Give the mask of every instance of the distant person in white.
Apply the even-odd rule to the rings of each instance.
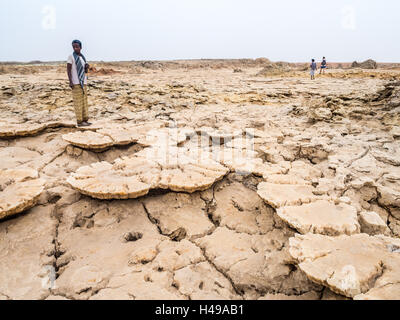
[[[72,90],[75,112],[76,114],[77,124],[79,127],[86,126],[90,126],[88,112],[87,82],[87,78],[86,74],[88,73],[89,65],[88,65],[84,56],[81,52],[82,44],[79,40],[75,40],[71,43],[74,51],[73,54],[68,57],[67,66],[67,72],[69,80],[69,84]]]

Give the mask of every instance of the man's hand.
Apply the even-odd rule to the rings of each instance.
[[[89,69],[90,65],[89,67],[89,64],[86,63],[85,66],[85,73],[88,73]]]
[[[72,64],[68,63],[67,66],[67,72],[69,81],[69,85],[71,88],[72,89],[74,87],[72,79]]]

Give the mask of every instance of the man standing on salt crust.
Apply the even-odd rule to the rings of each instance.
[[[73,99],[77,122],[77,126],[80,127],[90,126],[88,112],[87,82],[87,78],[86,73],[88,73],[89,65],[88,65],[84,56],[81,52],[82,44],[79,40],[75,40],[71,43],[74,51],[73,54],[68,57],[67,66],[67,70],[70,86],[72,90]]]

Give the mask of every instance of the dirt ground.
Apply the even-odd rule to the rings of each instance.
[[[0,219],[0,280],[0,299],[313,299],[386,299],[400,296],[400,70],[390,65],[373,70],[355,69],[330,69],[313,82],[303,65],[273,65],[268,61],[221,61],[121,63],[96,63],[89,76],[89,111],[93,128],[82,130],[76,128],[71,94],[64,65],[0,66]],[[148,150],[176,150],[187,156],[192,150],[223,151],[241,150],[239,160],[228,158],[174,165],[143,156]],[[144,142],[147,131],[180,129],[176,145],[163,149],[151,139]],[[105,129],[142,134],[123,143],[99,131]],[[141,190],[127,194],[117,191],[122,177]],[[15,199],[24,209],[7,210],[4,203]],[[92,175],[97,182],[80,186],[71,181],[83,181]],[[71,133],[84,143],[67,142],[66,137]],[[96,139],[109,141],[96,150]],[[140,172],[128,168],[132,162]],[[137,166],[142,158],[147,167]],[[100,161],[106,169],[96,169]]]

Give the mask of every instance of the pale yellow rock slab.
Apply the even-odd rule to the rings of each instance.
[[[76,132],[67,134],[62,136],[64,140],[73,145],[84,149],[97,150],[103,150],[110,147],[114,145],[114,141],[108,136],[100,133],[89,131],[85,131],[83,132]]]
[[[264,180],[267,182],[275,184],[297,185],[311,185],[311,181],[308,181],[301,178],[295,175],[289,174],[286,175],[282,174],[266,174],[268,175],[264,175]]]
[[[253,174],[257,176],[262,176],[266,170],[266,166],[261,159],[257,158],[257,153],[253,151],[245,151],[238,149],[231,148],[233,149],[226,148],[221,152],[218,153],[218,161],[224,165],[230,168],[230,170],[240,173],[249,174]]]
[[[308,233],[308,235],[297,235],[289,241],[290,245],[289,253],[297,262],[300,268],[312,281],[328,287],[334,292],[354,299],[399,299],[398,288],[400,281],[400,240],[383,236],[370,236],[366,234],[358,234],[350,236],[344,235],[337,237],[332,237]]]
[[[392,165],[395,166],[400,166],[400,154],[399,150],[395,150],[398,151],[393,153],[391,152],[385,152],[376,150],[373,153],[373,157],[374,155],[375,159],[386,164]]]
[[[147,194],[150,189],[168,189],[174,191],[192,193],[198,191],[204,191],[221,179],[230,171],[227,168],[209,158],[199,159],[194,158],[187,154],[184,149],[171,149],[171,154],[166,154],[161,150],[157,148],[149,148],[131,157],[126,157],[118,159],[112,164],[105,162],[95,163],[89,166],[83,167],[69,177],[67,181],[72,187],[82,193],[98,199],[120,199],[137,198]]]
[[[159,174],[155,164],[144,159],[140,158],[133,158],[131,159],[117,159],[113,165],[107,162],[103,162],[95,163],[89,166],[79,168],[76,173],[74,173],[66,180],[72,187],[83,194],[99,199],[123,199],[136,198],[147,194],[151,188],[151,179],[145,179],[153,172],[157,178]]]
[[[371,235],[384,234],[388,235],[390,233],[389,229],[387,225],[379,215],[375,212],[361,212],[360,215],[360,222],[362,229],[363,232],[368,234]]]
[[[119,145],[127,145],[137,141],[140,136],[140,135],[135,128],[126,128],[122,126],[118,127],[114,126],[116,127],[112,127],[100,129],[95,132],[98,134],[103,135],[108,138],[116,144]]]
[[[387,206],[400,207],[400,188],[397,190],[393,188],[379,185],[378,184],[377,189],[378,191],[380,196],[378,200],[378,202],[382,205]]]
[[[388,284],[378,288],[374,288],[369,291],[369,292],[365,294],[361,294],[354,297],[354,300],[400,300],[400,283],[396,283],[390,284],[391,283]]]
[[[139,142],[141,144],[148,146],[155,144],[163,144],[165,141],[172,140],[176,143],[175,136],[179,137],[179,142],[186,141],[186,131],[179,131],[179,135],[177,129],[159,128],[164,124],[161,122],[150,122],[150,123],[138,125],[126,124],[119,124],[115,123],[99,125],[94,125],[90,127],[86,127],[79,131],[67,134],[62,136],[64,140],[73,145],[81,148],[96,151],[103,151],[115,145],[126,145]]]
[[[0,137],[14,137],[32,135],[36,134],[41,131],[45,129],[46,126],[43,124],[7,124],[9,125],[4,125],[0,127]]]
[[[235,148],[231,148],[219,146],[215,146],[203,148],[187,149],[191,156],[200,159],[209,159],[218,162],[227,167],[233,172],[245,175],[253,174],[257,176],[262,176],[269,170],[269,165],[264,163],[262,159],[258,158],[257,152],[251,150]]]
[[[16,216],[12,219],[0,222],[0,300],[3,294],[11,300],[38,300],[46,298],[49,294],[49,289],[52,283],[53,267],[53,260],[54,244],[51,243],[54,239],[54,231],[56,227],[56,220],[52,216],[54,212],[54,205],[38,206],[31,209],[28,214]]]
[[[291,164],[291,169],[289,170],[289,174],[290,174],[304,180],[309,181],[311,182],[313,179],[317,179],[322,177],[322,172],[311,165],[301,161],[296,161],[292,163]]]
[[[273,184],[275,183],[262,182],[258,186],[258,194],[266,203],[275,208],[278,208],[284,206],[291,206],[300,205],[304,203],[309,203],[314,200],[319,199],[313,194],[314,189],[312,186],[306,185]]]
[[[360,232],[360,226],[357,220],[357,210],[353,207],[349,205],[341,203],[336,205],[335,203],[324,200],[320,200],[308,204],[304,204],[300,206],[288,206],[277,209],[277,213],[279,217],[302,234],[310,233],[314,233],[333,236],[344,234],[350,235],[355,234]]]
[[[104,127],[97,130],[96,132],[102,134],[109,136],[117,145],[125,145],[137,142],[139,139],[143,139],[147,134],[158,130],[158,129],[164,125],[164,123],[159,121],[155,121],[147,123],[135,125],[129,124],[109,124]],[[161,129],[160,128],[161,132],[166,129]]]
[[[22,137],[33,136],[48,128],[65,127],[73,127],[76,125],[71,122],[59,122],[37,123],[15,123],[12,121],[2,121],[0,124],[0,138],[7,138]]]
[[[162,128],[150,130],[145,134],[138,138],[138,144],[145,146],[149,146],[162,147],[173,146],[177,147],[178,146],[187,140],[187,138],[195,134],[195,130],[188,128]]]
[[[8,170],[0,170],[0,219],[15,215],[35,206],[40,196],[44,189],[45,180],[38,178],[38,171],[31,169],[10,169]]]

